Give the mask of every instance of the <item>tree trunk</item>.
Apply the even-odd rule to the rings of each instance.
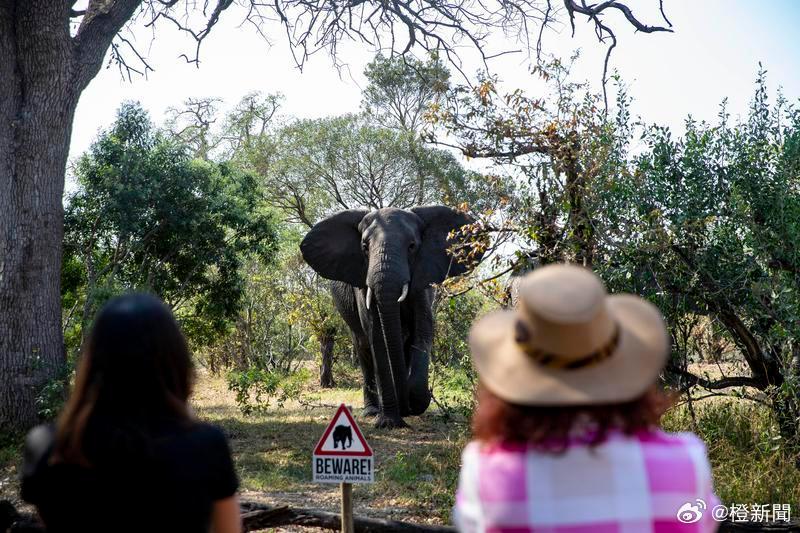
[[[47,17],[49,9],[34,2],[0,2],[0,426],[5,430],[25,430],[37,421],[36,398],[42,387],[55,377],[65,360],[61,328],[60,275],[63,222],[62,198],[73,116],[77,101],[70,74],[72,52],[67,18],[62,25],[56,17]]]
[[[576,132],[571,131],[564,142],[569,148],[564,165],[564,169],[566,177],[565,187],[569,201],[569,222],[574,240],[574,247],[575,261],[591,269],[594,263],[595,237],[590,215],[586,206],[587,186],[586,182],[587,176],[578,159],[578,154],[581,148]]]
[[[331,388],[335,387],[332,371],[335,336],[335,329],[323,329],[319,336],[321,353],[320,382],[320,386],[324,388]]]
[[[91,3],[74,38],[70,33],[71,0],[0,0],[0,432],[26,429],[37,421],[36,399],[42,387],[56,376],[65,360],[61,325],[60,280],[63,228],[62,199],[73,117],[79,96],[90,80],[97,74],[113,37],[140,4],[141,0],[119,0],[113,3]]]

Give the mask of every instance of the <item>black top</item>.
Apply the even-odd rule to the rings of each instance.
[[[36,506],[50,533],[71,532],[209,532],[212,502],[234,495],[238,484],[226,438],[220,430],[208,424],[193,423],[188,426],[165,424],[157,431],[155,437],[137,441],[146,451],[104,454],[96,446],[92,468],[62,463],[50,464],[55,432],[51,426],[39,426],[28,433],[21,482],[22,498]],[[114,441],[106,436],[90,440],[106,443]],[[84,448],[91,449],[91,443],[85,443]],[[118,450],[124,447],[110,446]]]

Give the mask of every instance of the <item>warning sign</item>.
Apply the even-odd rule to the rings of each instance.
[[[313,478],[314,482],[333,483],[372,483],[374,479],[373,474],[373,453],[367,442],[346,406],[342,403],[320,439],[313,453]]]

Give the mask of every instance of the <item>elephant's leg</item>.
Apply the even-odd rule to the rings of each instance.
[[[358,290],[345,283],[337,281],[331,281],[331,289],[335,306],[350,329],[353,347],[357,355],[363,378],[364,414],[370,416],[377,415],[380,411],[380,405],[377,392],[375,372],[369,339],[365,332],[369,331],[366,317],[361,316],[362,312],[367,313],[362,302],[358,302],[358,297],[363,299]]]
[[[380,413],[380,404],[376,384],[376,378],[373,357],[368,338],[362,334],[358,334],[354,332],[352,335],[352,342],[357,354],[363,377],[363,397],[364,405],[363,414],[369,416],[374,416]]]
[[[430,358],[433,341],[433,320],[432,303],[435,289],[429,288],[417,295],[413,302],[414,315],[412,332],[408,349],[409,371],[408,378],[409,406],[410,414],[415,415],[422,414],[430,404],[431,398],[429,387],[429,370]]]

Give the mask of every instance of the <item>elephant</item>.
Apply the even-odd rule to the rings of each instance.
[[[352,446],[352,427],[344,425],[339,425],[334,428],[333,434],[334,448],[338,448],[338,443],[341,443],[342,451]],[[349,441],[346,447],[345,445],[345,440]]]
[[[431,398],[428,382],[430,355],[433,342],[433,284],[439,284],[448,277],[463,274],[468,267],[450,256],[450,232],[474,221],[469,215],[445,206],[422,206],[408,209],[384,208],[370,211],[353,209],[338,212],[315,224],[300,243],[303,259],[321,276],[331,280],[331,290],[335,306],[349,327],[363,376],[364,415],[376,416],[376,427],[408,427],[402,417],[422,414],[428,408]]]

